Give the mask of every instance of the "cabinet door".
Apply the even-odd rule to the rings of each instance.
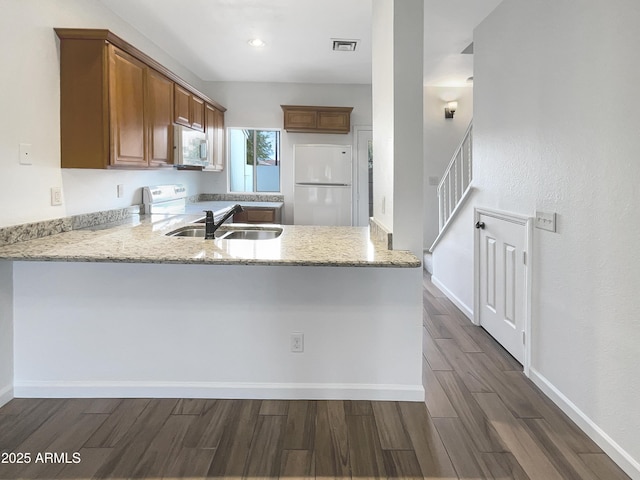
[[[213,167],[220,171],[224,170],[225,160],[225,141],[224,118],[224,112],[223,112],[215,108],[215,148],[213,152]]]
[[[208,143],[210,168],[220,171],[224,170],[224,113],[209,104],[205,104],[205,126]]]
[[[249,207],[244,209],[245,210],[234,215],[233,220],[234,223],[251,223],[255,224],[268,223],[274,223],[276,217],[274,208],[253,208]]]
[[[110,137],[111,151],[110,164],[120,166],[144,167],[148,165],[146,158],[145,125],[144,107],[146,66],[131,56],[110,45],[109,93],[110,113]]]
[[[297,129],[315,129],[317,122],[317,112],[313,110],[286,110],[284,113],[284,129],[290,131],[294,131]]]
[[[200,131],[204,131],[205,119],[205,106],[203,100],[195,96],[191,96],[191,127]]]
[[[338,133],[342,132],[347,133],[350,131],[350,114],[347,112],[319,111],[318,113],[317,126],[318,130],[328,131]]]
[[[175,84],[174,95],[174,122],[184,126],[191,127],[191,93],[177,84]]]
[[[209,167],[214,169],[215,155],[215,151],[217,147],[217,141],[215,133],[216,121],[216,117],[215,115],[216,109],[207,103],[205,106],[205,130],[206,136],[208,143],[208,153]]]
[[[148,68],[147,77],[147,110],[149,165],[154,166],[173,165],[173,130],[172,126],[173,116],[173,82],[154,70]]]

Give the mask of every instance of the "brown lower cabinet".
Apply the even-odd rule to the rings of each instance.
[[[259,208],[245,207],[243,211],[234,215],[233,220],[234,223],[276,223],[277,219],[277,213],[275,208]]]

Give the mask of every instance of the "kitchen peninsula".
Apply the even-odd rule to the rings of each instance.
[[[293,398],[422,400],[421,361],[422,298],[420,261],[411,253],[390,250],[370,238],[368,227],[314,227],[283,225],[280,237],[267,240],[212,240],[165,236],[168,232],[189,224],[202,215],[145,216],[129,224],[103,229],[75,230],[0,247],[0,283],[11,285],[11,309],[4,307],[2,315],[12,315],[13,355],[13,384],[0,386],[0,397],[134,397]],[[303,334],[303,352],[292,352],[291,335]]]

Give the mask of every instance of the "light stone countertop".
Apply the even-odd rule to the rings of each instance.
[[[103,227],[70,231],[0,247],[0,260],[145,263],[268,265],[370,267],[416,268],[421,266],[420,260],[410,252],[389,250],[370,240],[369,227],[338,227],[279,225],[284,231],[278,238],[266,240],[205,240],[201,238],[169,237],[165,233],[189,224],[203,215],[195,213],[191,215],[142,215],[108,228]]]

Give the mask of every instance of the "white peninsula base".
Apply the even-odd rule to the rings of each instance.
[[[421,373],[422,286],[420,268],[142,264],[21,261],[13,263],[14,396],[19,397],[166,397],[211,398],[350,399],[424,401]],[[304,353],[291,353],[290,337],[293,332],[304,333]]]

